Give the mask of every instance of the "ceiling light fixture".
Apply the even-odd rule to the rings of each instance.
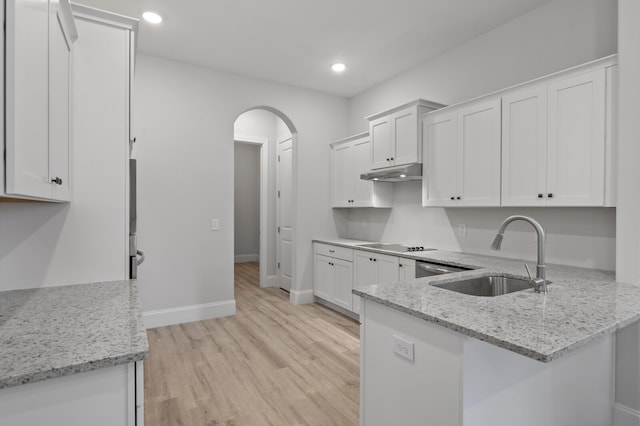
[[[152,24],[158,24],[162,22],[163,18],[158,14],[154,12],[149,11],[145,12],[142,15],[145,20],[146,21]]]
[[[346,69],[346,65],[342,63],[334,63],[331,67],[334,72],[339,73],[344,72]]]

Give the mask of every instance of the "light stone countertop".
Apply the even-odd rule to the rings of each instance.
[[[494,297],[477,297],[435,287],[429,284],[490,275],[500,275],[524,278],[523,260],[518,260],[436,250],[422,252],[400,253],[356,247],[363,241],[327,239],[313,239],[322,243],[456,266],[475,268],[474,270],[418,279],[410,282],[373,285],[354,289],[353,293],[367,299],[534,359],[545,362],[554,360],[600,337],[640,320],[640,286],[616,282],[614,272],[551,264],[547,264],[547,278],[550,282],[547,295],[536,293],[531,289]]]
[[[142,320],[142,314],[136,280],[109,282],[0,292],[0,389],[112,366],[143,360],[148,352],[147,336]]]

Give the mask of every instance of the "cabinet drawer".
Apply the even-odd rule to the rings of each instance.
[[[353,261],[353,249],[341,247],[325,244],[319,243],[315,243],[315,253],[318,254],[331,257],[340,259],[351,262]]]

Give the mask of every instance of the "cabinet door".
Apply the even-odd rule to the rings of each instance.
[[[376,254],[374,263],[378,264],[377,265],[378,271],[378,283],[381,284],[397,283],[399,280],[399,261],[398,257],[392,256],[382,255]]]
[[[363,287],[378,283],[378,268],[376,262],[372,262],[374,257],[372,253],[360,251],[354,251],[354,283],[353,287]],[[359,314],[360,298],[361,297],[353,295],[353,311]]]
[[[547,86],[543,84],[506,94],[502,99],[502,206],[544,206],[546,202],[547,121]]]
[[[333,150],[333,207],[351,207],[351,201],[354,197],[355,191],[355,182],[353,178],[354,154],[353,144],[349,143],[334,145]]]
[[[331,264],[333,259],[320,255],[315,255],[314,270],[314,295],[315,295],[331,302],[335,278],[333,269]]]
[[[409,281],[414,280],[416,276],[415,273],[415,260],[411,259],[399,258],[399,282],[405,282]]]
[[[605,69],[591,72],[549,83],[549,119],[547,167],[547,205],[568,206],[600,206],[604,204],[605,127]]]
[[[337,259],[331,261],[335,278],[334,285],[334,293],[331,301],[335,304],[348,310],[352,310],[353,296],[352,292],[353,284],[353,263]]]
[[[498,98],[489,101],[464,107],[459,112],[459,129],[458,133],[459,145],[458,181],[461,186],[458,190],[456,196],[462,197],[458,204],[462,206],[500,206],[501,176],[501,128],[501,102]]]
[[[392,121],[390,116],[387,116],[371,121],[369,126],[371,142],[371,169],[375,169],[387,167],[391,166],[390,159],[392,156]]]
[[[402,165],[412,163],[420,162],[418,136],[417,109],[413,107],[406,110],[400,111],[392,115],[392,129],[393,131],[392,138],[391,165]]]
[[[71,40],[65,32],[59,1],[51,1],[51,7],[49,33],[50,56],[49,61],[49,177],[52,182],[56,182],[53,186],[53,198],[57,200],[66,201],[70,199],[69,149],[70,133],[70,66]]]
[[[354,206],[359,207],[366,207],[372,205],[373,188],[374,182],[360,179],[360,175],[368,172],[371,168],[371,144],[368,137],[354,142],[353,148],[354,154],[353,180],[355,183],[355,187]]]
[[[456,204],[458,170],[457,112],[450,110],[439,113],[433,113],[426,116],[423,121],[424,152],[423,167],[423,206],[452,206]]]
[[[6,159],[6,192],[9,194],[42,198],[51,198],[53,186],[49,180],[48,75],[49,43],[49,9],[48,0],[7,0],[6,5],[6,121],[5,125]]]

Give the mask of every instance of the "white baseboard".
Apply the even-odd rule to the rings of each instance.
[[[266,281],[262,287],[262,288],[266,288],[277,287],[277,276],[273,275],[275,276],[268,276],[266,277]]]
[[[618,403],[614,403],[614,426],[640,426],[640,411],[633,409]]]
[[[304,290],[300,291],[291,289],[290,292],[290,304],[296,305],[314,303],[315,301],[313,290]]]
[[[247,254],[245,255],[235,255],[234,259],[234,263],[240,263],[255,262],[259,262],[260,257],[259,254]]]
[[[230,300],[226,301],[197,305],[187,306],[175,308],[152,311],[144,312],[143,317],[144,324],[147,329],[171,325],[191,322],[234,315],[236,312],[236,305],[235,300]]]

